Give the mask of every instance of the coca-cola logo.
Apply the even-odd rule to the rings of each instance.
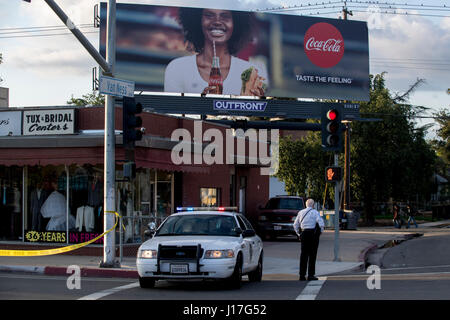
[[[320,22],[322,23],[317,23],[311,26],[307,31],[304,38],[304,49],[307,56],[312,63],[317,66],[323,68],[329,68],[334,66],[339,63],[343,56],[345,51],[344,42],[342,35],[336,27],[328,23]]]

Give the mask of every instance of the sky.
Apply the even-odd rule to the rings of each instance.
[[[369,5],[375,1],[361,1],[367,5],[356,4],[354,0],[346,2],[353,14],[349,19],[354,20],[367,21],[369,29],[370,74],[385,73],[387,87],[394,93],[404,93],[418,78],[426,80],[410,97],[409,103],[430,108],[426,115],[431,116],[433,112],[444,109],[450,109],[450,95],[446,93],[450,85],[450,1],[436,0],[389,1],[385,0],[378,2],[389,4]],[[0,52],[3,56],[3,62],[0,66],[0,86],[10,88],[10,107],[47,106],[63,106],[72,96],[79,97],[92,91],[92,68],[98,65],[73,35],[63,29],[64,25],[46,3],[42,0],[33,0],[29,3],[21,0],[0,0]],[[275,13],[311,15],[330,18],[340,18],[343,1],[241,0],[214,1],[208,0],[117,0],[117,3],[129,3],[202,7],[241,10],[260,10],[284,7],[324,3],[326,8],[319,6],[306,10],[297,10],[271,11]],[[89,26],[93,24],[94,6],[100,1],[88,0],[56,0],[56,2],[87,37],[94,47],[98,48],[98,30]],[[418,125],[433,123],[433,119],[419,119]],[[412,5],[427,4],[427,9],[416,10]],[[395,8],[395,14],[385,12],[388,5]],[[41,27],[51,27],[45,33]],[[428,136],[433,136],[433,127]],[[33,32],[21,33],[25,29]]]

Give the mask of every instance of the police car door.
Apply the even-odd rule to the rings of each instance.
[[[245,272],[251,268],[252,263],[252,259],[254,248],[253,249],[254,244],[252,244],[252,237],[248,238],[243,238],[243,242],[242,242],[241,246],[243,253],[243,271]],[[239,226],[243,231],[247,230],[247,227],[244,222],[242,218],[238,215],[236,215],[239,225]]]
[[[262,242],[260,238],[255,234],[255,236],[248,238],[250,242],[251,248],[251,262],[252,268],[257,266],[259,258],[260,253],[262,250]],[[247,230],[254,230],[253,226],[251,224],[246,218],[245,216],[241,216],[241,217],[243,221],[246,226]]]

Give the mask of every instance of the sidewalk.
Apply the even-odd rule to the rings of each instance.
[[[420,224],[419,228],[401,229],[396,229],[392,227],[360,228],[356,230],[339,230],[339,261],[334,261],[334,230],[326,230],[321,237],[316,268],[316,275],[321,276],[351,270],[364,268],[367,255],[370,250],[380,247],[388,241],[404,238],[406,234],[433,232],[439,230],[439,226],[446,226],[450,225],[450,220]],[[101,256],[57,255],[37,257],[0,257],[0,272],[16,272],[68,276],[67,270],[69,266],[75,265],[81,267],[81,275],[85,277],[98,277],[137,278],[136,257],[124,257],[119,268],[100,268]],[[265,279],[297,279],[300,253],[300,243],[291,238],[287,237],[274,242],[264,242],[264,262],[263,273]]]

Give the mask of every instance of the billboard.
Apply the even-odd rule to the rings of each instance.
[[[134,81],[136,91],[164,92],[194,94],[218,94],[248,97],[253,96],[334,99],[364,101],[369,100],[369,62],[368,31],[366,22],[279,14],[182,7],[129,4],[118,3],[117,8],[116,31],[116,59],[115,76],[119,78]],[[107,3],[101,3],[100,18],[100,52],[104,57],[106,50],[106,27]]]

